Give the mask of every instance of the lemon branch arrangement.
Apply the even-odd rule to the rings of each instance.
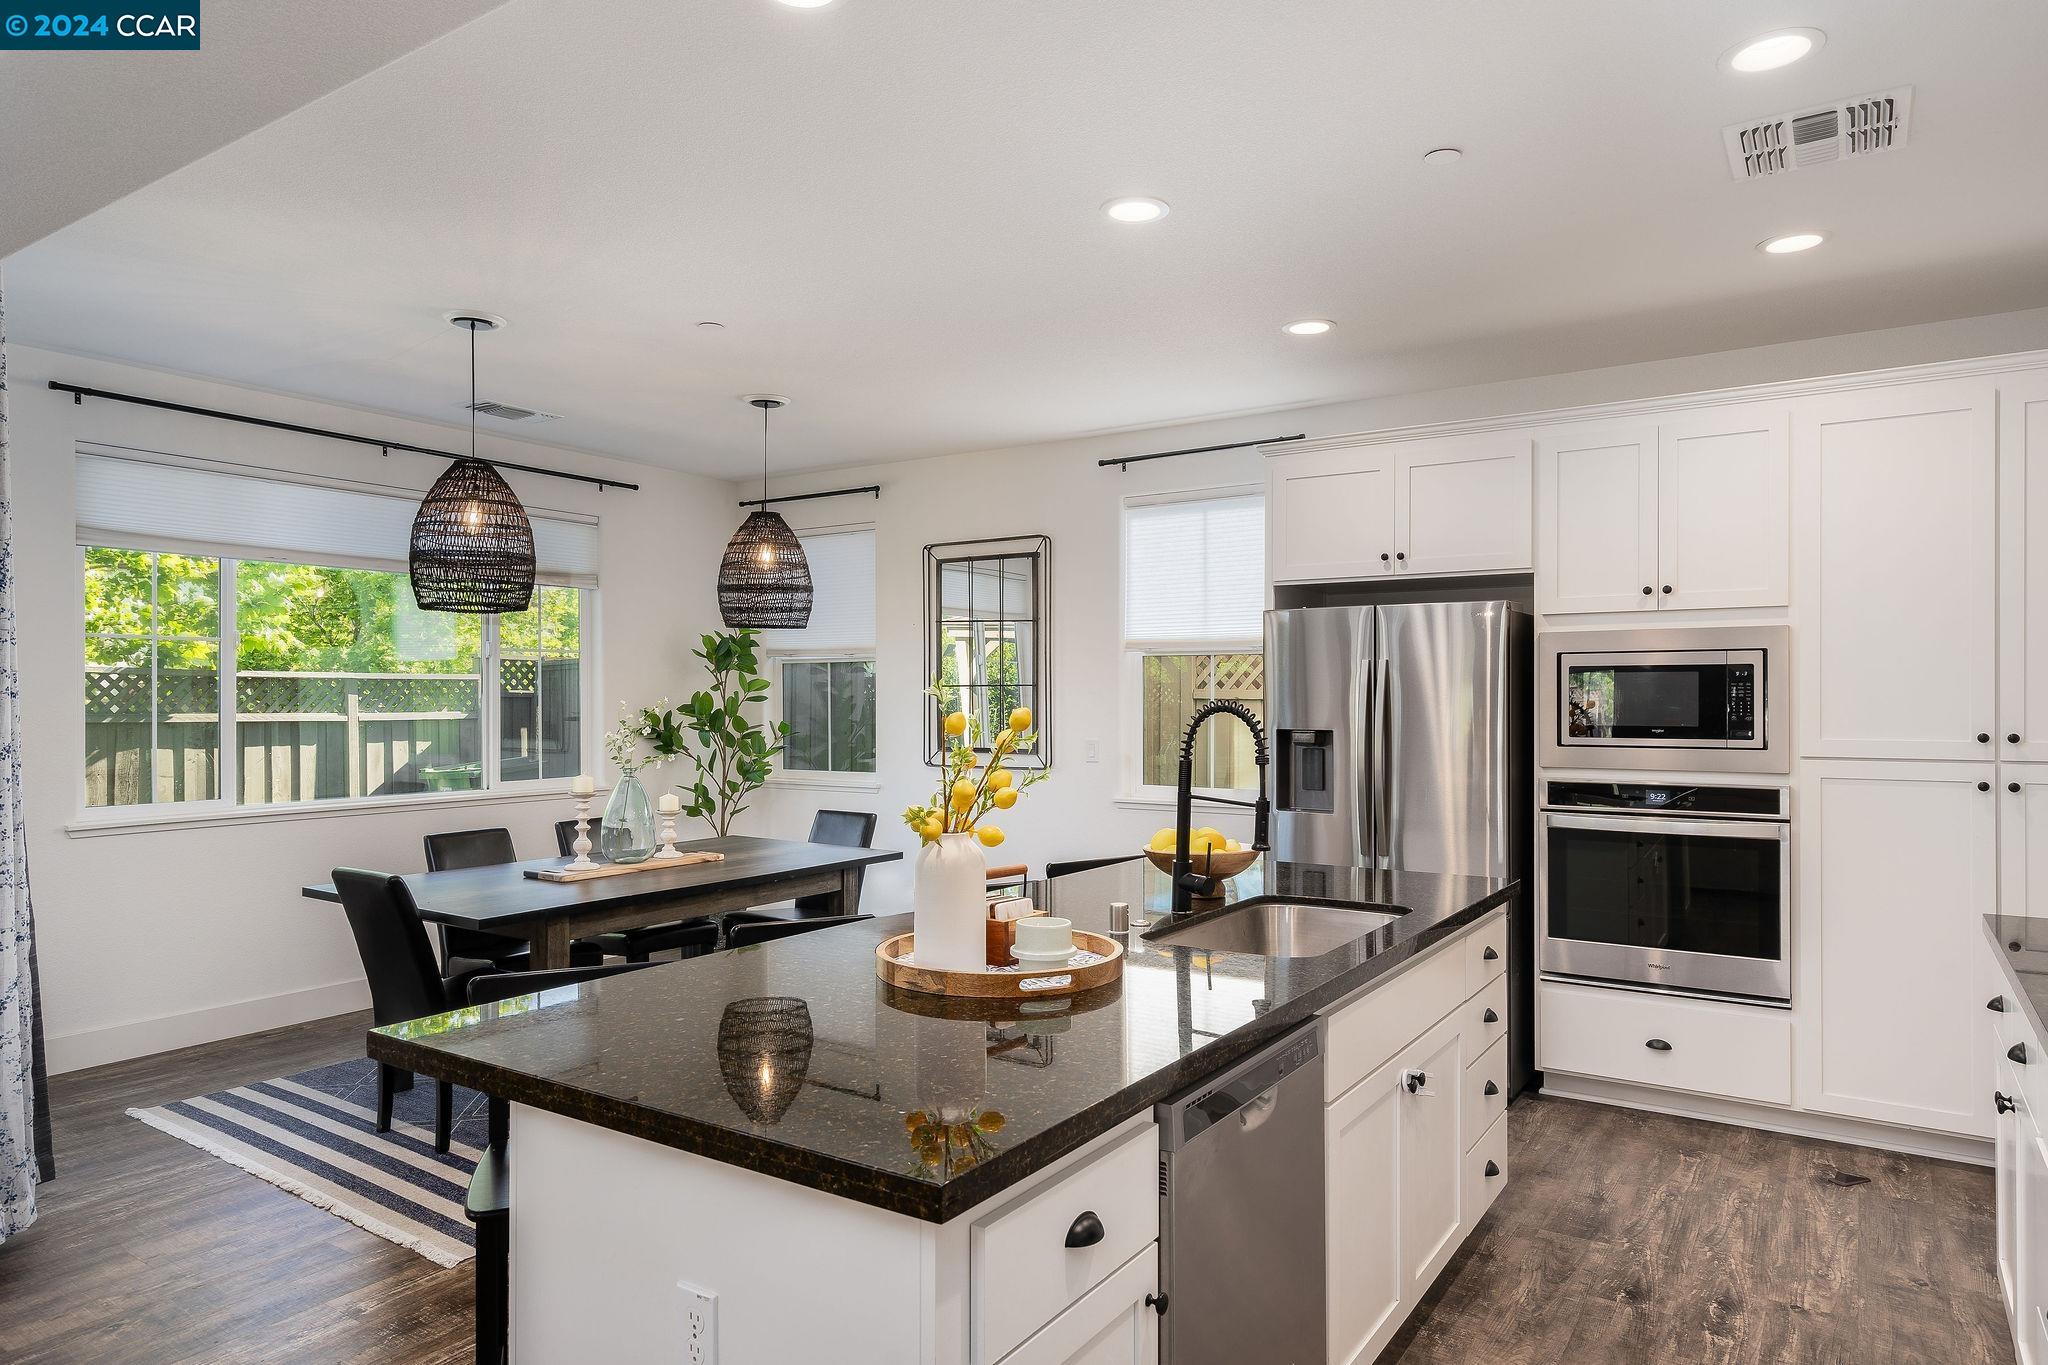
[[[1003,764],[1036,740],[1031,709],[1021,706],[1010,712],[1005,726],[993,737],[985,764],[978,751],[982,732],[978,721],[957,710],[944,715],[942,727],[949,744],[938,790],[932,803],[907,807],[903,817],[907,825],[928,845],[947,834],[972,833],[984,847],[997,847],[1005,837],[1000,827],[983,819],[993,810],[1009,810],[1016,805],[1023,791],[1050,776],[1044,767],[1020,775]],[[936,703],[943,705],[946,693],[936,685],[927,690]]]

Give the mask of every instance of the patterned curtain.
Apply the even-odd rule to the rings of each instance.
[[[17,639],[14,621],[11,504],[7,442],[7,395],[4,294],[0,292],[0,1243],[29,1226],[37,1216],[35,1186],[54,1175],[49,1125],[49,1112],[20,787],[20,725],[16,668]]]

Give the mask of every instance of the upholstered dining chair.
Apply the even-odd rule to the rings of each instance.
[[[840,916],[818,916],[800,920],[755,922],[730,925],[727,932],[729,948],[740,948],[852,923],[872,920],[874,916],[855,914]]]
[[[445,925],[439,926],[446,976],[459,980],[482,970],[525,971],[530,964],[530,946],[524,938]],[[424,835],[423,842],[427,869],[436,871],[508,864],[518,860],[509,831],[501,826]],[[603,963],[604,946],[596,941],[584,940],[571,945],[571,966],[594,966]]]
[[[461,1003],[461,995],[441,973],[409,887],[401,876],[352,868],[335,868],[332,880],[341,899],[371,992],[374,1023],[381,1026],[441,1013]],[[411,1073],[387,1064],[379,1064],[375,1129],[379,1134],[390,1130],[394,1091],[410,1087]],[[452,1088],[445,1082],[438,1082],[434,1146],[439,1153],[448,1152],[452,1117]]]
[[[625,957],[629,963],[647,963],[652,953],[674,948],[682,958],[701,955],[718,947],[718,921],[707,917],[649,926],[600,935],[593,941],[608,954]],[[555,822],[555,830],[560,857],[573,857],[577,822],[572,819]]]
[[[793,922],[822,917],[856,914],[862,875],[856,871],[854,903],[839,908],[831,894],[819,894],[797,898],[790,906],[731,912],[724,917],[729,943],[731,931],[737,926]],[[859,848],[871,847],[877,823],[876,813],[822,809],[815,813],[808,840],[813,843]]]

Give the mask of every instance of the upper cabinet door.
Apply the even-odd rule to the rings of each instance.
[[[1717,409],[1660,424],[1658,603],[1664,609],[1784,606],[1789,602],[1789,421],[1784,408]]]
[[[1795,477],[1799,730],[1801,752],[1812,757],[1994,758],[1997,598],[1996,393],[1989,379],[1895,386],[1834,395],[1800,404],[1793,423]]]
[[[1998,383],[2000,420],[1999,459],[2001,647],[2000,715],[1997,745],[2001,757],[2048,761],[2048,371],[2033,371],[2001,378]]]
[[[1528,571],[1531,567],[1532,440],[1526,435],[1485,434],[1402,443],[1393,447],[1395,476],[1395,560],[1397,571],[1411,575],[1498,571]]]
[[[1273,456],[1268,459],[1268,553],[1272,582],[1366,579],[1393,573],[1395,484],[1393,449],[1384,444]]]
[[[1540,440],[1537,447],[1536,605],[1545,614],[1655,610],[1658,595],[1653,584],[1658,572],[1658,434],[1655,426],[1574,433]]]

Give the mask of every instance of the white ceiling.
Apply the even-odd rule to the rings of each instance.
[[[198,53],[0,51],[0,242],[1,258],[476,17],[503,0],[354,0],[343,23],[269,0],[207,0]]]
[[[504,313],[513,325],[482,341],[483,396],[568,415],[533,436],[705,473],[758,468],[758,418],[736,396],[765,389],[795,399],[776,420],[778,469],[904,458],[1217,414],[1686,354],[2048,304],[2047,6],[1996,0],[1719,0],[1710,6],[1619,0],[1288,0],[848,0],[806,11],[763,0],[617,0],[602,16],[566,0],[517,0],[20,253],[6,264],[17,339],[442,420],[460,418],[463,338],[439,319],[458,306]],[[1909,83],[1916,87],[1911,144],[1879,157],[1746,185],[1730,180],[1719,137],[1723,124]],[[1824,50],[1781,72],[1735,77],[1716,58],[1737,41],[1786,24],[1824,28]],[[1098,206],[1123,193],[1163,197],[1174,212],[1149,227],[1108,223]],[[1815,225],[1834,236],[1803,257],[1764,257],[1758,240]],[[1307,315],[1338,320],[1327,337],[1284,337],[1280,324]],[[1424,167],[1421,153],[1447,143],[1467,149],[1455,168]]]

